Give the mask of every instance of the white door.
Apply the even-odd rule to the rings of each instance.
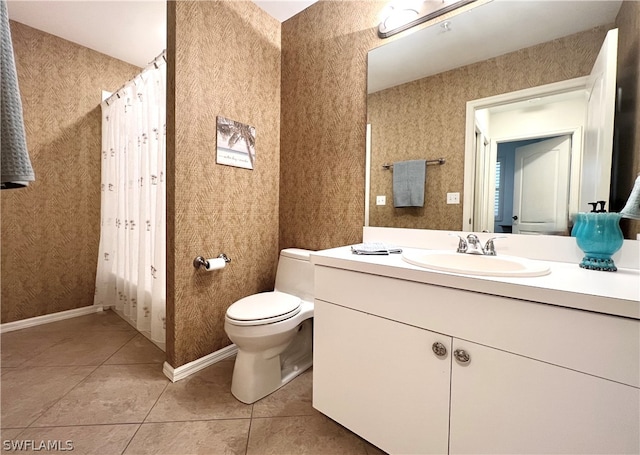
[[[450,454],[638,454],[640,449],[640,390],[633,387],[473,343],[453,339],[454,349],[464,349],[470,358],[469,364],[463,365],[454,360],[452,368],[450,437]]]
[[[602,201],[608,201],[610,189],[615,103],[618,30],[614,29],[608,32],[592,70],[587,85],[587,97],[588,101],[583,153],[579,205],[579,211],[587,211],[589,202]]]
[[[569,187],[571,144],[571,136],[567,135],[546,140],[522,147],[516,148],[515,161],[513,212],[513,233],[520,234],[558,234],[566,233],[568,222]]]

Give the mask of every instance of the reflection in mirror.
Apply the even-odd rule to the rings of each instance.
[[[640,8],[627,1],[563,2],[508,2],[496,0],[448,18],[446,27],[436,23],[369,52],[368,78],[369,186],[367,194],[368,225],[449,230],[482,230],[502,232],[528,232],[531,224],[514,228],[511,217],[528,218],[531,213],[556,213],[555,224],[533,232],[567,235],[571,227],[571,214],[588,209],[590,200],[608,200],[610,166],[597,155],[593,159],[585,149],[589,136],[585,137],[586,98],[588,79],[608,31],[619,26],[621,52],[626,42],[638,42],[639,30],[625,25],[621,8],[640,15]],[[504,163],[505,149],[512,141],[537,140],[568,135],[566,150],[554,158],[566,161],[566,188],[561,193],[529,198],[519,216],[513,212],[513,170],[508,179],[495,180],[499,152]],[[392,203],[376,205],[377,196],[385,196],[386,201],[392,201],[392,171],[383,169],[382,164],[406,160],[444,158],[447,163],[441,166],[427,166],[424,207],[394,208]],[[482,135],[482,119],[489,120],[494,128],[490,135]],[[538,165],[547,181],[557,167]],[[467,105],[474,103],[472,130],[469,135],[469,111]],[[562,208],[541,206],[536,201],[551,200]],[[524,188],[527,195],[542,190],[534,185]],[[611,159],[611,140],[601,146]],[[622,155],[634,155],[632,146],[618,151]],[[516,152],[508,152],[508,168]],[[631,168],[629,181],[631,186],[635,176]],[[605,178],[595,174],[606,169]],[[634,69],[637,81],[637,60]],[[478,153],[484,146],[486,154]]]
[[[580,207],[591,201],[602,201],[607,204],[611,176],[598,171],[611,169],[611,147],[613,135],[613,114],[615,103],[615,81],[609,78],[607,96],[587,98],[589,78],[578,78],[467,103],[465,201],[462,218],[469,223],[462,228],[480,231],[568,235],[571,228],[571,220]],[[583,151],[583,135],[602,138]],[[593,117],[608,119],[605,126],[589,126],[587,120]],[[596,116],[592,113],[604,110],[599,101],[605,101],[606,113]],[[601,153],[597,153],[599,144],[604,144]],[[610,64],[615,71],[615,59]]]

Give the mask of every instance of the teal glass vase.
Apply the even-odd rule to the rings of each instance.
[[[618,223],[621,217],[620,213],[579,213],[575,215],[575,221],[571,235],[576,238],[577,245],[584,252],[584,256],[579,265],[582,268],[593,270],[612,271],[618,271],[611,256],[620,249],[624,240],[623,234]]]

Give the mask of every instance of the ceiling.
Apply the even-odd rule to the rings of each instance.
[[[152,0],[105,1],[101,0],[61,1],[55,0],[7,0],[9,17],[13,20],[82,45],[143,68],[166,48],[166,1]],[[253,2],[273,17],[282,22],[305,9],[318,0],[291,0],[285,1],[263,0]]]
[[[416,32],[407,31],[405,37],[371,51],[369,58],[370,68],[380,60],[382,81],[369,81],[369,92],[394,85],[384,80],[385,72],[392,76],[398,73],[397,69],[402,68],[406,82],[437,73],[580,31],[602,23],[613,22],[620,6],[621,0],[593,1],[534,1],[495,0],[449,19],[451,31],[445,32],[438,26],[428,27]],[[81,0],[69,1],[47,0],[8,0],[9,15],[11,19],[141,67],[145,66],[166,48],[166,2],[162,0]],[[254,3],[281,22],[307,8],[318,0],[254,0]],[[408,57],[411,63],[393,63],[393,58]],[[482,42],[482,46],[468,46],[469,42],[476,43]],[[420,66],[423,61],[428,61],[428,69]]]
[[[368,61],[369,69],[368,92],[373,93],[380,90],[467,65],[599,26],[613,23],[621,6],[621,0],[591,0],[555,1],[543,0],[531,1],[493,0],[457,15],[441,23],[412,32],[408,32],[401,40],[394,41],[370,51]],[[441,25],[445,22],[449,24],[446,28]]]
[[[290,0],[286,1],[272,0],[254,0],[253,2],[273,17],[282,22],[297,14],[317,1],[318,0]]]

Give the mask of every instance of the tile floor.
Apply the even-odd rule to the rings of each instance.
[[[10,445],[27,441],[39,448],[48,441],[60,441],[61,448],[67,448],[66,441],[72,441],[74,454],[97,454],[101,455],[132,454],[237,454],[256,455],[260,454],[381,455],[381,451],[311,407],[312,371],[307,371],[278,391],[252,405],[240,403],[229,392],[234,359],[222,361],[173,384],[161,373],[165,354],[112,312],[108,311],[2,334],[0,338],[1,453],[65,453],[61,450],[15,450]]]

